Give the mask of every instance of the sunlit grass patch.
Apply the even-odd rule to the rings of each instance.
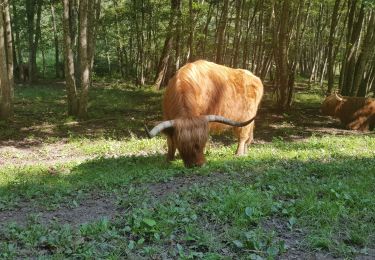
[[[126,138],[123,140],[115,140],[108,138],[102,138],[93,140],[86,138],[75,138],[69,141],[70,145],[74,147],[86,155],[105,156],[118,155],[116,156],[127,155],[150,155],[160,153],[165,151],[166,142],[164,138],[140,139],[133,137],[131,138]]]

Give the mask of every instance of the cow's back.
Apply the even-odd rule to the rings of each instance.
[[[186,65],[181,68],[169,82],[164,97],[163,107],[164,118],[168,120],[177,118],[188,117],[211,114],[220,115],[238,121],[245,121],[254,116],[263,94],[263,86],[261,80],[248,71],[240,69],[233,69],[207,61],[200,60]]]
[[[353,121],[360,117],[368,117],[368,118],[375,114],[375,101],[374,99],[358,97],[347,97],[347,100],[343,103],[338,116],[340,119],[342,123],[346,124]]]

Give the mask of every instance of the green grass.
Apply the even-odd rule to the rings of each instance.
[[[46,160],[38,162],[33,155],[23,154],[18,157],[29,164],[19,165],[16,152],[6,150],[5,165],[0,168],[0,214],[26,207],[36,210],[26,221],[0,226],[0,258],[27,258],[38,257],[50,259],[73,258],[95,258],[118,259],[144,257],[148,258],[213,259],[272,259],[288,253],[290,244],[297,244],[302,259],[309,252],[321,251],[337,256],[351,257],[375,247],[375,189],[375,135],[314,135],[301,141],[286,141],[280,137],[275,136],[272,142],[252,145],[247,156],[234,158],[235,144],[225,145],[217,142],[206,150],[208,163],[202,168],[185,169],[180,159],[169,164],[165,160],[166,145],[163,136],[151,140],[140,138],[135,134],[126,135],[122,127],[141,133],[141,122],[147,113],[146,100],[151,100],[157,106],[161,95],[150,90],[126,89],[116,86],[92,91],[100,94],[92,100],[91,118],[106,118],[108,113],[120,118],[129,111],[138,110],[133,114],[135,123],[129,123],[129,127],[111,123],[107,128],[100,127],[96,132],[74,131],[65,135],[50,134],[43,138],[36,134],[46,145],[35,149],[38,155]],[[46,212],[84,207],[86,201],[92,197],[108,198],[116,205],[118,212],[112,219],[101,219],[76,225],[43,218]],[[29,106],[39,112],[44,101],[59,100],[63,93],[58,89],[54,92],[47,88],[23,89],[17,93],[17,99],[24,97],[34,101]],[[36,122],[47,122],[55,123],[64,118],[63,108],[55,107],[51,117],[41,116]],[[68,159],[47,163],[55,144],[61,149],[53,155],[64,154]],[[20,141],[20,136],[13,132],[9,137]],[[157,112],[149,118],[157,119],[161,112]],[[300,100],[308,100],[309,96],[302,96]],[[127,100],[134,103],[121,104]],[[119,92],[126,96],[120,97]]]

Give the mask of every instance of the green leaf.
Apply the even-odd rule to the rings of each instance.
[[[145,218],[144,220],[143,218],[143,222],[150,227],[154,227],[156,225],[156,221],[152,219]]]
[[[129,249],[132,250],[135,248],[135,241],[131,240],[130,239],[128,246]]]
[[[138,245],[140,245],[144,244],[145,240],[144,238],[140,238],[137,242]]]
[[[250,259],[253,260],[262,260],[264,259],[260,256],[256,254],[250,254]]]
[[[280,251],[278,247],[274,246],[272,246],[267,249],[267,253],[269,256],[273,256],[273,257],[277,255],[278,255],[279,251]]]
[[[292,218],[289,218],[288,222],[290,227],[292,228],[296,223],[297,221],[298,220],[294,217],[290,217]]]
[[[243,248],[243,246],[244,246],[242,242],[238,240],[234,240],[233,243],[239,248]]]
[[[245,212],[245,214],[249,217],[251,217],[253,215],[254,211],[255,210],[251,207],[246,207]]]

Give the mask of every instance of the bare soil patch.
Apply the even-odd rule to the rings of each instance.
[[[47,224],[54,221],[64,224],[69,224],[76,226],[81,224],[98,220],[105,218],[110,220],[115,218],[119,214],[124,213],[125,209],[118,205],[119,196],[123,199],[127,200],[127,195],[122,194],[117,196],[101,195],[94,193],[88,195],[86,198],[78,201],[75,207],[63,205],[55,210],[47,210],[40,207],[33,207],[32,201],[27,201],[19,202],[17,207],[13,209],[0,211],[0,229],[13,222],[20,225],[25,225],[31,216],[38,216],[39,223]],[[137,186],[137,189],[146,191],[145,196],[151,196],[157,200],[161,200],[174,193],[187,189],[193,185],[204,183],[205,187],[229,178],[233,178],[233,175],[223,174],[212,174],[207,176],[197,175],[193,175],[179,176],[167,182],[155,183],[151,183]]]
[[[45,224],[49,224],[52,220],[64,224],[70,224],[74,226],[77,226],[84,223],[90,222],[104,218],[112,219],[117,214],[117,209],[112,198],[97,197],[93,196],[81,202],[75,207],[71,207],[63,206],[56,210],[51,211],[35,208],[30,208],[30,202],[21,202],[17,208],[0,212],[0,228],[4,227],[10,223],[15,223],[19,225],[25,225],[31,216],[37,216],[40,223]]]

